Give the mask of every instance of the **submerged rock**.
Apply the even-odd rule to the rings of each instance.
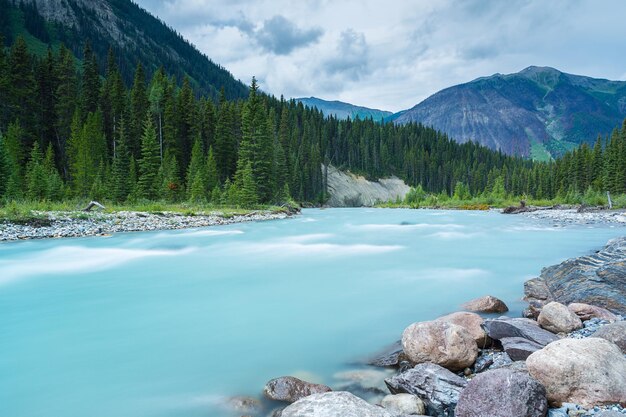
[[[501,300],[493,296],[487,295],[467,302],[462,305],[463,309],[473,312],[494,313],[503,313],[509,310],[505,303]]]
[[[454,324],[442,321],[417,322],[407,327],[403,333],[402,342],[403,349],[409,360],[415,363],[431,362],[456,371],[461,370],[472,365],[476,359],[478,353],[478,349],[473,337],[465,328]]]
[[[456,417],[545,417],[548,407],[545,388],[527,373],[506,369],[496,369],[478,375],[470,381],[465,389],[461,392],[455,412]]]
[[[536,379],[545,386],[550,404],[558,406],[565,402],[576,403],[588,408],[597,405],[611,404],[615,403],[626,404],[626,359],[622,353],[616,345],[603,339],[593,337],[584,339],[574,339],[568,338],[557,341],[530,355],[526,361],[529,372]]]
[[[626,237],[610,240],[605,247],[595,254],[567,260],[559,264],[544,269],[540,277],[526,282],[525,287],[525,300],[540,305],[544,305],[551,301],[557,301],[566,305],[573,303],[584,303],[603,308],[620,315],[626,315]]]
[[[402,415],[423,415],[425,412],[425,406],[422,400],[418,396],[411,394],[402,393],[398,394],[385,396],[381,402],[381,406],[395,414]]]
[[[385,380],[390,392],[394,394],[403,393],[413,394],[418,396],[424,401],[429,415],[437,417],[442,417],[453,416],[456,405],[460,394],[467,384],[465,379],[438,365],[431,363],[424,363],[415,366],[414,368]]]
[[[299,400],[285,408],[281,413],[281,417],[395,417],[390,412],[381,407],[372,405],[348,392],[339,391],[319,394],[314,394]]]
[[[325,385],[319,384],[313,384],[291,376],[284,376],[270,380],[265,386],[263,392],[266,398],[277,401],[294,402],[302,398],[313,394],[327,392],[331,391],[331,388]]]
[[[374,366],[381,367],[385,367],[398,366],[401,360],[401,357],[403,353],[402,345],[401,341],[397,341],[374,356],[367,360],[367,364]]]
[[[568,333],[582,328],[583,326],[581,319],[564,305],[557,302],[550,302],[544,306],[537,320],[538,324],[543,328],[553,333]]]

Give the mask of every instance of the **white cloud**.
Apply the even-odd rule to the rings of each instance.
[[[284,0],[137,0],[140,4],[174,27],[210,57],[231,71],[237,78],[247,81],[255,74],[266,92],[287,97],[315,96],[395,111],[411,107],[428,96],[445,87],[495,73],[516,72],[529,65],[549,65],[564,71],[611,79],[625,79],[626,57],[620,53],[626,28],[622,23],[622,16],[626,15],[626,2],[615,0],[602,1],[586,0],[569,1],[515,0],[507,1],[485,0],[400,1],[350,0],[339,2],[327,0],[308,0],[296,2]]]

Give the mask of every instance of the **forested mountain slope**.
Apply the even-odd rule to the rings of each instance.
[[[341,120],[346,120],[349,116],[352,120],[359,118],[362,120],[371,118],[375,121],[381,121],[387,117],[391,116],[392,112],[359,106],[339,101],[329,101],[313,97],[308,98],[296,98],[295,100],[302,103],[306,106],[313,108],[316,108],[328,116],[331,115]]]
[[[216,99],[222,86],[228,99],[243,98],[247,95],[247,87],[236,79],[225,69],[213,62],[163,22],[129,0],[4,0],[0,0],[0,30],[9,46],[19,34],[24,37],[30,49],[40,55],[44,55],[49,44],[57,49],[61,42],[78,58],[82,60],[85,43],[89,43],[97,58],[100,71],[104,72],[107,54],[111,47],[118,61],[117,65],[125,82],[131,82],[136,65],[140,61],[149,76],[162,66],[169,76],[175,76],[179,83],[186,76],[198,92]]]
[[[607,134],[626,117],[626,82],[598,79],[564,73],[550,67],[529,67],[520,72],[507,75],[497,74],[445,89],[433,95],[394,119],[395,123],[419,122],[442,131],[461,143],[471,140],[506,153],[542,160],[557,157],[585,142],[591,145],[599,134]]]

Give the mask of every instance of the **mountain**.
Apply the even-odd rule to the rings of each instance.
[[[24,1],[0,0],[0,33],[4,36],[6,45],[10,45],[17,36],[23,36],[30,50],[44,56],[49,45],[55,50],[62,43],[70,49],[76,57],[82,58],[85,43],[89,42],[100,60],[99,64],[101,71],[105,68],[108,49],[112,48],[118,60],[118,65],[126,82],[131,83],[137,62],[142,62],[149,77],[158,67],[163,66],[167,74],[174,75],[179,82],[187,75],[197,92],[218,97],[219,90],[223,87],[228,98],[246,98],[247,86],[235,79],[227,70],[213,62],[163,22],[129,0],[28,0]]]
[[[316,108],[324,113],[324,115],[333,115],[340,120],[344,120],[349,117],[353,120],[358,117],[362,120],[372,117],[374,121],[380,121],[393,114],[391,112],[363,107],[339,101],[328,101],[313,97],[309,98],[296,98],[295,100],[311,108]]]
[[[507,75],[497,74],[445,89],[433,95],[395,118],[395,123],[419,122],[442,131],[459,142],[476,141],[493,149],[497,149],[509,154],[519,155],[540,160],[558,156],[584,142],[592,143],[599,134],[606,135],[622,122],[626,114],[626,82],[605,80],[563,73],[553,68],[531,66],[517,73]]]

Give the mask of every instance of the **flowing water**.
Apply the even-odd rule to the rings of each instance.
[[[503,299],[517,316],[522,310],[523,281],[539,274],[541,268],[603,246],[610,238],[625,234],[623,228],[605,226],[589,227],[579,226],[561,227],[520,216],[506,216],[491,212],[367,209],[305,210],[301,216],[285,220],[178,231],[118,234],[112,237],[33,241],[0,244],[0,417],[229,416],[221,401],[233,395],[258,395],[266,380],[285,374],[302,375],[332,385],[337,383],[333,375],[398,338],[406,325],[457,310],[460,302],[489,293]]]

